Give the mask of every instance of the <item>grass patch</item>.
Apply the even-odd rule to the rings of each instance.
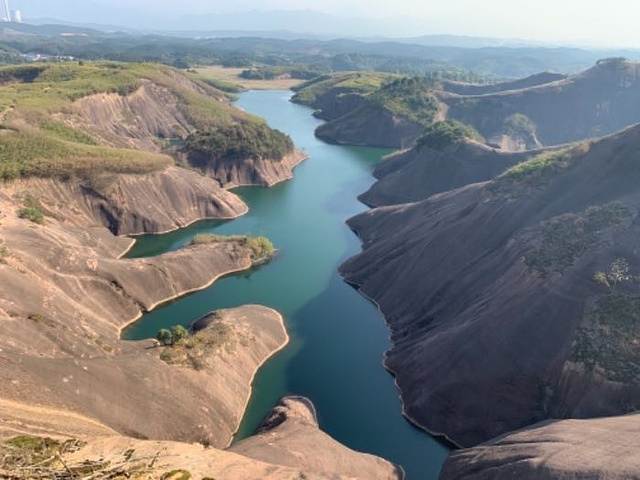
[[[251,251],[251,256],[254,261],[259,261],[267,259],[273,256],[275,252],[275,248],[272,242],[264,236],[256,237],[238,235],[226,236],[211,234],[197,234],[192,240],[190,244],[193,245],[197,245],[228,242],[236,242],[245,247],[248,247]]]
[[[65,469],[59,460],[61,455],[74,452],[80,449],[84,444],[76,440],[69,440],[62,442],[49,438],[21,435],[9,439],[0,444],[0,469],[3,473],[14,472],[15,476],[11,476],[7,478],[65,478],[60,476],[48,476],[43,474],[59,471],[61,476]]]
[[[189,480],[192,478],[191,473],[185,470],[173,470],[162,475],[161,480]]]
[[[455,120],[445,120],[447,121],[437,122],[427,127],[424,134],[417,140],[417,147],[420,148],[426,147],[438,150],[442,150],[449,146],[460,142],[466,138],[480,142],[484,141],[483,137],[473,128]]]
[[[366,72],[342,72],[318,77],[293,88],[296,93],[292,98],[293,102],[313,106],[319,97],[327,93],[333,89],[339,89],[341,93],[358,93],[364,95],[371,94],[381,87],[388,80],[396,76],[391,74]]]
[[[90,135],[60,122],[48,119],[40,123],[40,129],[54,135],[59,139],[82,144],[96,146],[100,144]]]
[[[585,142],[572,147],[554,151],[542,153],[527,161],[521,163],[511,168],[497,178],[493,183],[491,187],[492,191],[513,192],[527,193],[528,190],[541,188],[547,185],[553,178],[558,173],[568,169],[577,161],[589,151],[589,144]]]
[[[44,224],[44,213],[37,208],[33,207],[26,207],[21,209],[18,213],[19,218],[28,220],[32,222],[40,225]]]
[[[631,217],[632,213],[629,208],[619,203],[614,203],[603,206],[592,207],[580,214],[567,214],[556,217],[527,232],[540,240],[540,246],[534,251],[525,257],[526,264],[544,275],[553,272],[561,272],[568,267],[589,248],[597,243],[603,230],[618,225]]]
[[[591,311],[587,313],[584,326],[579,329],[572,348],[570,360],[584,364],[588,369],[600,368],[608,379],[625,383],[640,383],[640,342],[636,339],[640,338],[640,296],[617,293],[611,293],[600,298]]]
[[[89,145],[62,140],[35,130],[26,130],[17,132],[7,131],[0,133],[0,180],[8,181],[22,177],[55,177],[64,179],[73,177],[90,178],[99,172],[110,173],[133,173],[137,174],[153,172],[165,168],[174,163],[169,156],[133,150]]]

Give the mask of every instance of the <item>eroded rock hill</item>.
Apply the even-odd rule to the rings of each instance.
[[[240,421],[253,372],[262,361],[285,342],[286,335],[276,312],[237,311],[238,324],[257,321],[262,333],[253,332],[243,344],[248,346],[210,376],[167,365],[159,359],[160,350],[147,348],[152,344],[121,342],[119,336],[122,327],[145,311],[185,293],[205,287],[221,275],[250,268],[257,260],[251,248],[237,241],[197,245],[149,259],[119,259],[133,240],[114,236],[105,226],[111,223],[100,203],[77,187],[51,180],[27,180],[13,183],[2,191],[0,207],[3,216],[0,231],[2,254],[0,265],[0,329],[2,333],[0,375],[6,386],[1,393],[4,399],[66,408],[95,418],[122,432],[144,437],[206,441],[225,447]],[[174,211],[183,204],[167,196],[175,192],[161,190],[163,173],[157,173],[148,178],[119,176],[115,186],[127,211],[120,224],[124,230],[138,224],[128,219],[148,219],[139,224],[151,230],[153,225],[172,228],[196,219],[203,213],[235,215],[243,212],[241,202],[224,205],[212,203],[210,198],[216,187],[206,192],[205,184],[217,182],[176,167],[174,175],[187,175],[181,190],[185,197],[184,212]],[[22,204],[35,202],[38,198],[37,209],[46,213],[41,224],[20,216]],[[185,404],[198,398],[217,414],[206,413],[202,408],[184,409]],[[164,216],[155,221],[155,213],[165,205]],[[222,193],[230,199],[236,198],[227,192]],[[280,332],[270,331],[270,323]],[[217,390],[218,400],[210,399]],[[155,409],[152,419],[146,416]]]
[[[214,88],[193,81],[181,74],[169,70],[173,80],[179,84],[173,88],[145,79],[140,88],[130,94],[104,93],[89,96],[76,101],[68,112],[56,114],[55,118],[91,135],[105,145],[168,154],[184,166],[197,169],[220,182],[227,188],[238,186],[271,186],[291,178],[294,167],[307,156],[296,149],[280,158],[271,158],[261,155],[224,157],[212,159],[191,150],[184,143],[184,139],[201,130],[207,131],[234,122],[247,122],[246,115],[239,110],[232,108],[226,96]],[[218,103],[225,114],[218,118],[221,114],[214,111],[196,115],[185,108],[184,94],[199,96]]]
[[[372,455],[362,454],[348,449],[320,430],[313,405],[309,400],[301,397],[287,397],[273,410],[255,435],[233,445],[230,451],[261,461],[266,462],[339,476],[346,476],[350,478],[382,479],[389,480],[403,478],[403,472],[388,462]]]
[[[601,61],[594,67],[582,73],[552,82],[514,90],[508,90],[490,94],[461,95],[439,94],[439,99],[447,105],[447,118],[455,119],[474,127],[491,143],[505,146],[510,149],[528,149],[536,146],[537,142],[543,146],[557,145],[607,135],[640,121],[640,64],[622,59],[609,59]]]
[[[413,202],[424,200],[435,194],[451,190],[473,183],[486,181],[502,173],[509,168],[541,153],[541,151],[517,152],[504,152],[464,138],[461,142],[456,142],[442,149],[417,146],[407,150],[401,151],[389,156],[374,169],[374,175],[378,180],[370,189],[358,198],[366,204],[373,207]]]
[[[393,346],[384,363],[396,374],[407,416],[420,425],[463,446],[473,446],[503,433],[550,418],[582,418],[623,414],[640,407],[637,337],[640,322],[638,274],[640,270],[639,246],[640,166],[635,152],[640,144],[640,128],[635,127],[600,141],[586,142],[566,151],[548,152],[513,168],[495,180],[436,195],[422,202],[379,208],[356,217],[348,222],[363,240],[363,253],[348,261],[340,268],[346,279],[379,304],[392,330]]]
[[[315,99],[320,117],[329,121],[317,129],[317,137],[332,143],[399,148],[409,148],[431,122],[448,119],[459,121],[476,129],[492,147],[507,151],[523,151],[559,145],[608,135],[640,121],[640,64],[620,58],[600,60],[595,67],[576,75],[567,76],[545,72],[515,81],[486,85],[463,84],[454,82],[426,82],[410,91],[390,87],[391,80],[374,91],[366,90],[362,93],[347,93],[338,87],[324,91]],[[417,97],[433,95],[438,100],[432,105],[416,101]],[[417,119],[414,113],[422,110],[431,114]]]
[[[475,448],[454,452],[444,465],[440,478],[444,480],[504,480],[518,478],[537,480],[599,479],[616,480],[640,479],[640,414],[621,417],[587,420],[569,420],[548,422],[493,440]]]
[[[105,478],[109,475],[135,479],[178,477],[183,474],[195,479],[214,478],[233,480],[296,480],[302,478],[317,480],[399,480],[403,478],[401,471],[391,464],[375,457],[354,452],[332,440],[319,430],[314,419],[303,412],[311,402],[301,398],[285,398],[274,412],[281,420],[279,427],[270,431],[268,444],[264,442],[252,448],[249,456],[229,450],[222,450],[189,443],[144,440],[120,436],[91,420],[63,411],[29,407],[20,408],[0,402],[0,412],[4,419],[19,421],[23,426],[14,429],[7,423],[0,425],[0,451],[4,454],[0,464],[0,475],[22,475],[28,471],[41,477],[74,473],[92,473]],[[308,435],[321,442],[310,446],[304,443]],[[39,437],[25,436],[25,427],[38,432]],[[301,446],[295,446],[296,438],[303,442]],[[57,460],[56,454],[60,455],[61,461]],[[25,459],[30,466],[25,468]]]
[[[330,143],[391,148],[405,148],[411,145],[422,132],[424,127],[419,123],[394,113],[390,110],[375,104],[365,104],[331,122],[321,125],[316,131],[317,137]]]

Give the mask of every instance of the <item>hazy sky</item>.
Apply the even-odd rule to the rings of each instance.
[[[390,0],[146,0],[11,0],[14,8],[21,8],[26,16],[37,17],[70,15],[74,8],[93,3],[104,8],[142,11],[161,17],[207,13],[229,13],[252,10],[311,10],[335,15],[353,17],[374,17],[388,20],[389,32],[411,35],[446,33],[559,41],[587,42],[596,44],[640,47],[640,0]],[[101,22],[100,8],[96,8],[95,22]]]

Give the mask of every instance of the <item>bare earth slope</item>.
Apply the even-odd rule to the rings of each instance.
[[[541,480],[597,479],[606,480],[637,480],[640,476],[640,414],[628,416],[589,420],[569,420],[548,422],[493,440],[475,448],[454,452],[444,465],[440,480],[504,480],[518,478]]]
[[[343,276],[380,305],[392,330],[393,347],[384,363],[396,374],[407,415],[417,423],[464,446],[475,445],[503,433],[549,418],[581,418],[626,413],[640,407],[636,338],[640,324],[638,304],[640,261],[637,252],[640,166],[635,153],[640,143],[640,128],[634,127],[610,138],[582,145],[569,152],[547,155],[518,166],[492,182],[467,186],[417,203],[380,208],[356,217],[348,222],[363,240],[364,252],[342,265]],[[611,280],[619,264],[622,274]],[[593,280],[596,272],[603,272],[600,281]]]

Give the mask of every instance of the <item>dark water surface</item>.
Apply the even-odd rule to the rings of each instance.
[[[389,347],[389,334],[377,309],[340,278],[336,270],[341,262],[360,251],[360,243],[344,223],[346,219],[366,209],[356,198],[373,183],[372,168],[387,151],[379,149],[327,145],[314,137],[314,130],[321,122],[311,116],[312,110],[289,102],[290,91],[251,91],[241,95],[237,105],[246,111],[266,118],[270,125],[289,134],[298,147],[306,151],[311,158],[296,168],[294,179],[272,188],[243,188],[235,190],[249,206],[250,214],[231,221],[205,221],[169,234],[140,237],[129,257],[152,256],[184,246],[198,233],[265,235],[271,239],[280,252],[275,260],[248,273],[232,275],[219,280],[213,286],[153,310],[125,331],[124,339],[140,339],[154,336],[158,329],[180,323],[186,325],[212,310],[248,304],[260,304],[274,308],[284,315],[291,338],[290,345],[266,364],[255,378],[252,398],[236,440],[251,435],[278,400],[288,394],[305,395],[316,405],[322,429],[350,448],[379,455],[403,466],[411,479],[436,479],[442,463],[449,451],[446,446],[409,424],[401,415],[400,401],[392,378],[381,366],[383,354]]]

